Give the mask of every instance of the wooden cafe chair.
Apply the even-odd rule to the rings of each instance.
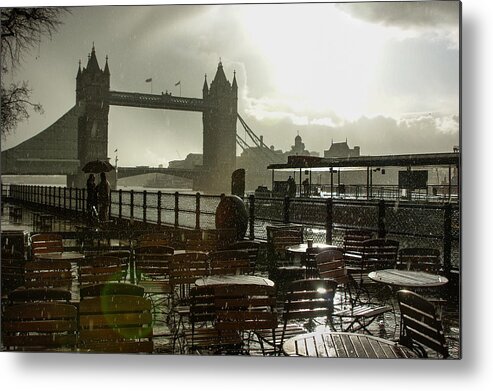
[[[448,347],[445,338],[441,321],[438,316],[434,305],[419,294],[406,290],[399,290],[397,295],[401,316],[401,325],[399,342],[417,352],[420,357],[427,358],[430,350],[443,358],[449,357]]]
[[[256,334],[261,345],[261,348],[265,355],[268,350],[273,348],[273,353],[278,354],[282,351],[282,345],[288,339],[297,335],[307,332],[306,328],[299,323],[293,322],[302,320],[309,321],[308,325],[314,326],[317,319],[322,325],[333,327],[332,323],[333,303],[337,282],[330,279],[306,279],[291,282],[288,286],[285,298],[282,317],[282,324],[273,330],[258,330]]]

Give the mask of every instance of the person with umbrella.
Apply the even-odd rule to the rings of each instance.
[[[100,173],[100,181],[97,187],[97,202],[99,205],[99,215],[100,221],[107,221],[109,209],[111,189],[105,173],[114,170],[114,168],[108,161],[99,159],[86,163],[82,169],[83,172],[88,173]]]
[[[105,172],[101,172],[100,176],[100,180],[97,191],[99,207],[99,211],[100,221],[108,221],[108,216],[110,200],[110,196],[111,190],[110,185],[106,177]]]
[[[98,215],[97,209],[98,205],[98,193],[95,180],[95,175],[91,173],[89,176],[86,184],[87,188],[87,210],[89,214],[90,219],[96,219]]]

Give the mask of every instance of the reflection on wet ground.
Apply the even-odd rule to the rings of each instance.
[[[173,319],[167,315],[168,308],[159,308],[155,314],[153,327],[154,339],[154,353],[159,354],[184,354],[183,339],[179,337],[173,344],[174,332]],[[460,358],[460,316],[458,300],[452,299],[443,304],[441,308],[442,322],[451,358]],[[369,330],[373,335],[392,340],[398,339],[400,319],[399,307],[394,294],[387,292],[381,299],[394,310],[385,314],[369,326]],[[32,211],[23,208],[22,215],[15,218],[9,215],[9,205],[3,205],[1,220],[2,232],[12,230],[19,231],[34,232]],[[51,231],[75,233],[82,222],[66,218],[55,217],[51,223]],[[259,343],[251,342],[250,355],[262,355]],[[80,248],[80,244],[75,238],[67,240],[68,246],[78,250],[85,250]],[[342,294],[338,292],[335,299],[335,310],[340,308],[337,303],[342,302],[344,298]],[[73,288],[73,298],[78,301],[78,285],[75,281]],[[129,245],[117,240],[111,240],[110,246]],[[316,326],[299,323],[309,331],[312,331]],[[260,267],[257,274],[267,277],[267,272]],[[282,314],[282,303],[278,303],[278,314]],[[373,291],[370,296],[377,297],[377,291]],[[185,328],[190,327],[185,321]],[[336,328],[339,326],[336,321]]]

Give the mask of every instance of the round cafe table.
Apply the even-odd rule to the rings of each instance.
[[[80,260],[85,258],[84,254],[83,254],[76,252],[56,252],[52,253],[47,253],[39,254],[35,256],[36,259],[45,260],[51,260],[55,261],[64,260],[72,262],[76,262]]]
[[[308,248],[308,244],[307,243],[304,243],[300,244],[287,247],[286,250],[287,252],[298,255],[306,254]],[[337,247],[339,246],[322,243],[313,243],[312,248],[323,250],[336,249],[340,247]]]
[[[266,286],[274,286],[274,282],[270,279],[259,276],[245,275],[218,275],[216,276],[208,276],[202,277],[196,280],[195,283],[196,286],[202,286],[225,285],[244,284]]]
[[[286,355],[291,356],[318,357],[346,358],[416,358],[416,354],[410,349],[395,342],[376,337],[370,335],[344,332],[335,332],[322,330],[320,331],[298,335],[287,340],[283,345],[283,350]]]
[[[448,280],[446,277],[434,274],[424,272],[392,269],[387,269],[370,272],[368,276],[371,280],[388,285],[394,288],[429,288],[438,287],[447,284]]]

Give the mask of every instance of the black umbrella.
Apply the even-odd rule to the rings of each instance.
[[[108,172],[114,170],[114,167],[107,161],[101,160],[97,160],[91,161],[85,164],[83,168],[82,169],[83,172],[88,173],[93,173],[98,174],[104,172]]]

